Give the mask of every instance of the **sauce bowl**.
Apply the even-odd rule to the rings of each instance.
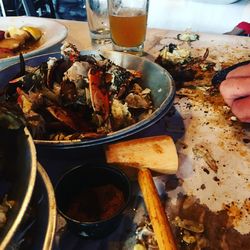
[[[75,167],[64,174],[59,180],[55,188],[55,192],[58,212],[66,219],[69,230],[78,235],[87,238],[99,238],[107,236],[117,228],[121,220],[124,211],[128,206],[131,195],[131,185],[129,180],[125,173],[118,168],[105,164],[92,164],[82,165]]]

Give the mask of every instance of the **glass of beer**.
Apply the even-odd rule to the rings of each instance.
[[[138,55],[142,55],[143,53],[144,43],[146,35],[147,23],[149,0],[108,0],[108,8],[109,18],[111,37],[113,45],[113,49],[117,51],[121,51],[131,53]]]

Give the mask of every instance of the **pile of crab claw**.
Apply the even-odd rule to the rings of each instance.
[[[57,58],[52,57],[37,67],[31,67],[25,66],[24,61],[20,59],[20,73],[14,77],[7,85],[4,90],[4,101],[18,106],[34,139],[43,140],[70,140],[79,139],[98,138],[128,126],[148,117],[153,111],[153,106],[150,93],[150,89],[142,87],[143,83],[142,76],[140,72],[123,68],[115,64],[110,60],[98,54],[100,59],[93,55],[82,55],[75,46],[66,42],[62,45],[61,52],[61,56]]]

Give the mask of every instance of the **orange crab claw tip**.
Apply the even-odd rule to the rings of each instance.
[[[106,88],[104,83],[106,83],[104,74],[102,70],[90,69],[88,73],[89,82],[89,86],[91,99],[92,106],[94,110],[95,111],[101,114],[102,118],[106,121],[109,115],[110,109],[109,94]]]

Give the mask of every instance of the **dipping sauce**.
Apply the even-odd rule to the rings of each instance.
[[[85,188],[81,191],[75,195],[73,195],[69,202],[69,206],[66,211],[66,215],[71,218],[77,220],[81,222],[92,222],[109,219],[119,211],[125,204],[125,200],[123,192],[118,188],[114,185],[110,184],[102,185],[103,186]]]

